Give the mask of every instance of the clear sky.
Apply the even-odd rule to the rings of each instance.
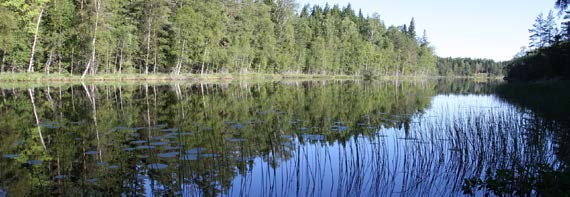
[[[298,0],[299,6],[307,4],[316,4],[323,5],[327,3],[331,5],[337,4],[344,8],[349,2],[356,13],[360,8],[366,16],[377,12],[387,25],[396,25],[409,24],[411,18],[415,17],[417,34],[421,35],[424,28],[427,32],[429,40],[436,49],[437,55],[444,57],[463,57],[486,58],[498,60],[509,60],[519,51],[522,46],[528,46],[529,31],[537,15],[542,12],[546,15],[551,8],[556,13],[554,6],[554,0],[349,0]]]

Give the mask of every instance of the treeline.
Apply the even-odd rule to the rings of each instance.
[[[514,59],[510,61],[506,67],[507,71],[506,79],[513,81],[532,81],[546,79],[570,79],[570,11],[568,7],[569,0],[556,0],[556,6],[560,14],[565,13],[564,20],[560,23],[561,30],[558,30],[552,11],[547,15],[546,19],[541,13],[536,19],[532,29],[528,30],[531,34],[530,39],[530,50],[526,51],[522,51]]]
[[[483,59],[461,58],[450,58],[452,57],[444,58],[439,57],[437,64],[437,69],[440,76],[448,76],[452,75],[457,76],[472,76],[477,75],[498,76],[503,75],[503,71],[504,63],[495,61],[490,59]]]
[[[570,41],[565,41],[565,42],[553,44],[552,46],[540,48],[527,53],[526,55],[511,60],[507,66],[508,73],[506,79],[513,81],[532,81],[546,79],[546,80],[553,79],[570,79]]]
[[[247,73],[251,72],[280,73],[358,74],[364,72],[381,75],[415,75],[435,72],[436,59],[424,33],[422,37],[416,35],[414,19],[409,25],[387,27],[378,15],[364,16],[360,11],[357,15],[351,7],[306,5],[298,13],[295,0],[250,0],[240,1],[218,0],[177,0],[40,0],[34,1],[4,0],[0,5],[0,50],[2,61],[0,72],[32,72],[85,74],[108,73]]]

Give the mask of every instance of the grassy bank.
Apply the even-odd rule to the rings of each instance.
[[[132,81],[195,81],[199,82],[237,80],[302,80],[325,79],[340,79],[344,80],[365,79],[362,75],[333,75],[311,74],[297,74],[293,73],[283,74],[271,74],[259,73],[241,74],[237,73],[223,74],[206,74],[202,75],[196,74],[183,74],[179,75],[165,74],[98,74],[94,76],[86,76],[83,80],[80,75],[58,74],[52,74],[48,75],[44,73],[0,73],[0,82],[87,82],[107,81],[111,82]],[[380,76],[372,78],[374,80],[398,80],[421,79],[455,78],[480,80],[495,79],[499,79],[503,77],[482,75],[470,76],[437,76],[414,75],[410,76]]]
[[[189,74],[174,75],[168,74],[98,74],[94,76],[87,76],[82,79],[80,75],[58,74],[52,74],[48,75],[44,73],[2,73],[0,76],[0,82],[80,82],[84,81],[88,82],[105,81],[115,82],[119,81],[212,81],[235,80],[254,80],[258,79],[265,80],[301,79],[356,79],[360,77],[353,75],[324,75],[302,74],[220,74],[203,74],[205,75]]]

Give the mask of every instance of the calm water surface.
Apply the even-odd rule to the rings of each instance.
[[[477,83],[470,81],[398,81],[392,82],[309,81],[305,82],[274,82],[254,83],[238,82],[215,84],[59,85],[35,87],[4,87],[0,96],[0,196],[42,195],[93,196],[392,196],[455,196],[464,194],[461,187],[465,178],[485,176],[486,170],[521,164],[546,163],[554,166],[562,164],[557,154],[559,147],[555,133],[562,128],[538,116],[532,111],[510,104],[494,94],[495,83]]]

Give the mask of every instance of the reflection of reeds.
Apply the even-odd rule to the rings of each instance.
[[[431,195],[454,196],[462,193],[461,187],[465,178],[485,176],[486,169],[508,168],[517,165],[528,165],[542,163],[555,163],[556,157],[553,153],[551,132],[541,127],[541,120],[527,113],[521,113],[508,107],[499,107],[486,110],[464,110],[459,113],[447,115],[443,113],[438,117],[415,117],[420,123],[412,124],[405,135],[403,129],[385,129],[381,130],[389,137],[356,137],[343,144],[337,143],[330,145],[322,143],[301,143],[295,155],[276,169],[254,167],[253,171],[259,170],[275,172],[272,174],[267,173],[263,180],[251,180],[260,187],[267,187],[261,195],[274,196],[300,195],[305,196],[365,196],[374,195],[387,196],[391,195],[414,196]],[[295,191],[294,195],[286,192]],[[286,184],[294,181],[297,184]]]

